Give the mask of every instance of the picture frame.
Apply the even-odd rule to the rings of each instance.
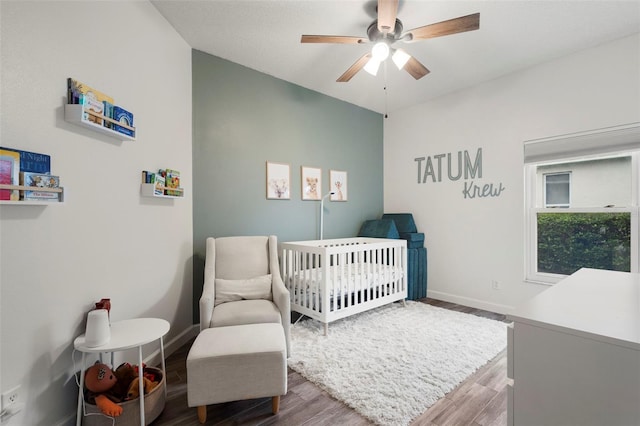
[[[301,166],[301,182],[302,200],[321,200],[322,189],[321,168]]]
[[[285,200],[289,200],[291,192],[291,184],[290,165],[286,163],[281,163],[266,161],[266,199]]]
[[[330,191],[334,193],[330,196],[330,200],[340,202],[348,200],[347,179],[347,171],[330,170],[329,177],[330,175]]]

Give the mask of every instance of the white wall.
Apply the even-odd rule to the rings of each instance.
[[[2,92],[1,145],[51,155],[52,173],[59,175],[65,190],[65,204],[47,206],[0,206],[1,268],[1,391],[20,385],[26,408],[6,424],[47,425],[74,420],[77,388],[69,378],[74,369],[72,354],[78,364],[81,355],[72,353],[74,337],[84,332],[85,315],[94,302],[105,296],[112,298],[112,321],[138,317],[160,317],[172,323],[166,342],[170,345],[191,329],[192,267],[191,50],[150,3],[137,1],[120,2],[0,2]],[[122,142],[63,121],[67,77],[73,77],[114,97],[116,102],[133,112],[138,134],[137,142]],[[156,200],[139,197],[141,170],[162,168],[180,169],[186,193],[184,200]],[[158,345],[147,345],[143,356],[152,356]],[[120,357],[136,362],[135,351]]]
[[[525,70],[390,115],[385,122],[384,153],[385,212],[413,212],[419,231],[425,232],[428,251],[428,296],[501,312],[548,287],[524,282],[524,240],[523,141],[640,121],[640,35],[635,35]],[[463,198],[464,180],[450,181],[444,168],[442,182],[418,183],[416,158],[430,156],[435,165],[437,155],[450,153],[457,159],[457,152],[468,150],[473,161],[478,148],[482,148],[482,178],[472,180],[481,187],[493,183],[495,188],[502,184],[504,189],[498,197]],[[498,281],[502,289],[492,290],[491,281]],[[446,166],[446,156],[441,163]]]

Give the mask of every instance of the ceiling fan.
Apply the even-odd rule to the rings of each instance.
[[[421,78],[430,72],[423,64],[402,49],[393,47],[395,43],[401,41],[406,42],[422,40],[479,29],[480,14],[477,13],[423,26],[403,33],[403,23],[397,18],[398,0],[378,0],[377,13],[377,19],[367,28],[367,38],[351,36],[313,35],[302,35],[300,43],[326,43],[349,44],[374,43],[372,50],[361,57],[338,78],[336,82],[347,82],[358,72],[363,68],[375,76],[381,63],[391,55],[394,62],[399,69],[404,69],[417,80]]]

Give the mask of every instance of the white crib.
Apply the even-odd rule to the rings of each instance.
[[[393,302],[406,299],[407,295],[407,257],[405,240],[357,237],[341,239],[288,242],[280,243],[282,278],[290,293],[292,310],[324,323],[325,336],[328,331],[328,324],[333,321]]]

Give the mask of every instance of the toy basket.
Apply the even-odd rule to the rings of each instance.
[[[139,399],[135,399],[117,404],[123,407],[123,411],[120,416],[113,418],[103,415],[96,405],[84,402],[84,414],[82,424],[85,426],[140,426],[140,410]],[[159,384],[149,393],[144,395],[145,415],[145,424],[148,425],[158,417],[164,409],[165,403],[165,393],[166,379],[160,369],[152,367],[146,367],[145,370],[154,373],[157,377],[161,377]]]

